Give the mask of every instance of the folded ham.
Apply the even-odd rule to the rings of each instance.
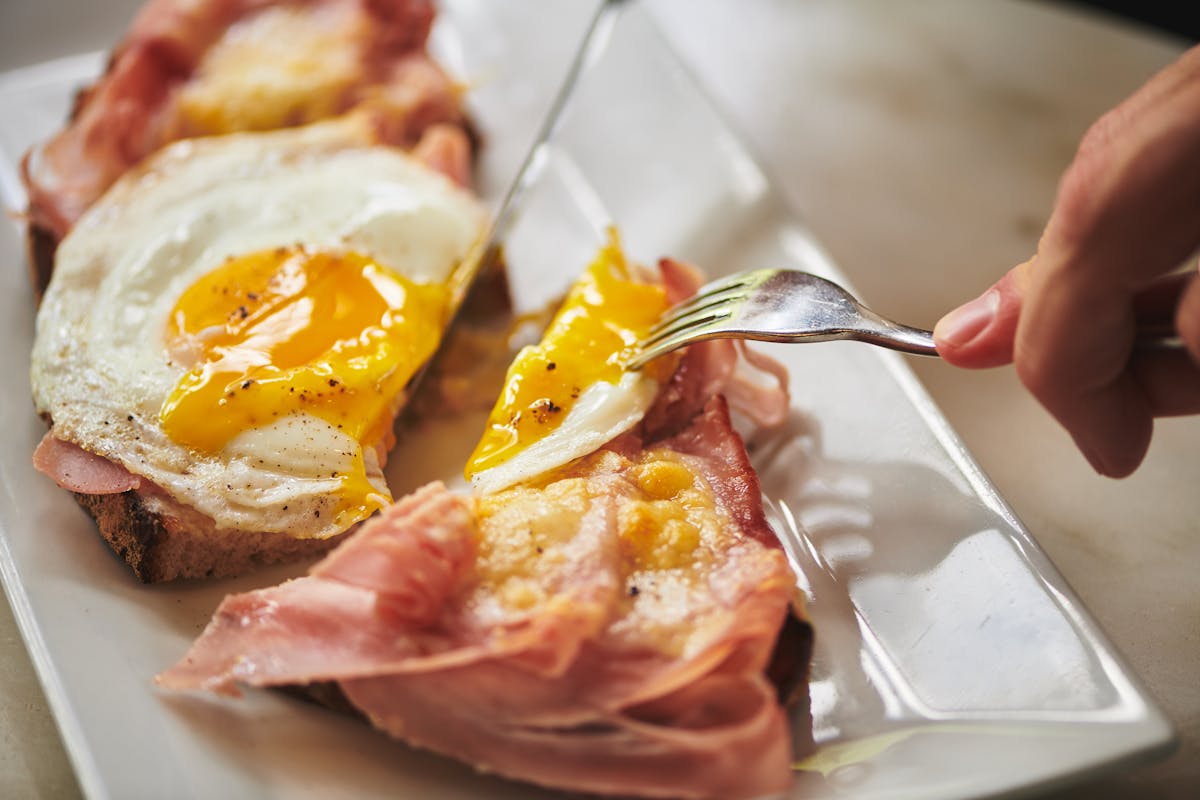
[[[788,787],[794,745],[778,687],[767,676],[774,652],[795,650],[796,642],[779,643],[781,631],[808,642],[807,625],[784,626],[796,606],[796,583],[761,507],[758,482],[719,395],[677,433],[657,441],[635,432],[541,480],[477,499],[454,494],[438,483],[429,485],[386,510],[303,577],[269,589],[228,597],[184,660],[158,678],[163,687],[234,692],[237,684],[268,687],[335,681],[349,703],[381,729],[412,744],[457,757],[481,769],[541,784],[596,793],[676,797],[753,797]]]

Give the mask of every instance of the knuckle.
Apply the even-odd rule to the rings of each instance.
[[[1109,152],[1113,149],[1114,143],[1120,139],[1121,132],[1128,127],[1129,119],[1124,107],[1119,105],[1102,114],[1087,130],[1081,140],[1076,156],[1076,161],[1083,160],[1106,159]]]
[[[1114,144],[1125,125],[1123,112],[1118,108],[1108,112],[1092,125],[1082,139],[1075,157],[1062,176],[1058,188],[1055,206],[1055,225],[1058,236],[1066,242],[1076,241],[1084,237],[1092,222],[1098,201],[1104,197],[1103,185],[1114,159]]]

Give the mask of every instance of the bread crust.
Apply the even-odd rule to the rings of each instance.
[[[52,232],[30,221],[27,227],[26,246],[31,284],[35,294],[35,302],[39,305],[50,280],[54,263],[54,257],[59,241]]]
[[[115,553],[127,563],[138,579],[146,584],[182,579],[232,577],[264,566],[320,555],[335,546],[348,532],[325,539],[297,539],[287,534],[218,529],[210,519],[159,494],[131,490],[122,493],[101,495],[73,493],[76,500],[94,519],[101,535]]]

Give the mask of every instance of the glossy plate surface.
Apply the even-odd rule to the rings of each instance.
[[[957,798],[1021,794],[1161,752],[1172,743],[1172,731],[1029,535],[974,464],[898,355],[851,343],[764,348],[790,368],[794,412],[787,428],[750,442],[777,525],[802,578],[819,636],[812,687],[815,736],[822,747],[797,773],[796,797]],[[461,765],[403,747],[353,721],[262,691],[233,702],[172,697],[154,691],[151,677],[181,655],[225,593],[276,582],[299,571],[292,567],[216,584],[143,587],[110,555],[70,497],[31,469],[29,455],[44,431],[29,402],[28,355],[34,319],[18,225],[0,225],[0,323],[7,346],[1,351],[0,421],[10,436],[0,459],[0,572],[84,790],[90,797],[549,797],[555,794],[474,774]],[[630,3],[585,75],[506,247],[519,308],[536,309],[561,292],[591,256],[610,222],[620,226],[628,253],[645,262],[667,254],[696,262],[712,275],[765,266],[800,267],[846,282],[779,199],[768,179],[671,56],[645,7]],[[486,139],[479,188],[494,207],[510,182],[590,16],[591,3],[447,1],[434,43],[440,59],[472,84],[471,105]],[[101,67],[102,55],[88,54],[0,74],[0,190],[7,208],[24,206],[16,165],[25,149],[60,125],[74,90]],[[399,445],[390,475],[396,494],[434,478],[455,479],[482,421],[435,426]]]

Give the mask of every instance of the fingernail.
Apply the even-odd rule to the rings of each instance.
[[[1000,296],[997,290],[991,289],[979,297],[950,312],[937,323],[934,330],[935,339],[954,346],[964,345],[973,340],[988,327],[995,317],[1000,305]]]

